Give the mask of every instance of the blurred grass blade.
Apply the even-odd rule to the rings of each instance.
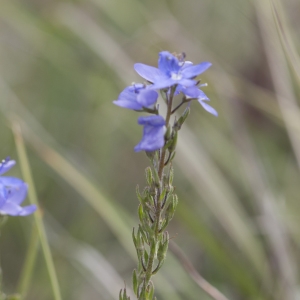
[[[46,220],[46,227],[49,234],[49,242],[63,257],[72,264],[77,271],[83,275],[81,279],[87,280],[99,294],[99,297],[103,296],[103,292],[113,298],[117,295],[120,289],[124,284],[123,280],[108,260],[95,248],[81,241],[74,239],[52,216],[48,214]]]
[[[42,218],[42,213],[39,209],[34,214],[34,218],[38,233],[46,264],[49,275],[52,288],[53,292],[53,296],[55,300],[62,300],[61,296],[60,289],[52,257],[50,248],[48,243],[46,234]],[[31,174],[31,170],[27,156],[25,147],[21,131],[19,124],[15,121],[13,121],[12,126],[13,131],[18,154],[23,175],[24,179],[29,185],[28,196],[31,204],[39,206],[34,184],[33,178]]]
[[[298,133],[293,130],[294,125],[300,126],[300,111],[294,94],[291,77],[289,71],[282,46],[280,42],[280,38],[276,30],[276,24],[272,10],[272,2],[267,0],[256,0],[255,3],[257,17],[262,36],[263,44],[272,78],[277,99],[293,149],[298,165],[299,170],[300,168],[300,138]],[[298,292],[297,281],[297,276],[295,266],[289,255],[285,255],[283,263],[279,267],[281,273],[281,277],[284,282],[281,286],[284,294],[283,298],[289,300],[295,299]],[[273,215],[277,213],[273,211],[274,208],[266,207]],[[294,113],[294,118],[290,118],[291,109]],[[270,204],[269,200],[266,204]]]
[[[25,262],[23,266],[23,268],[21,272],[19,282],[17,288],[17,292],[22,295],[22,296],[25,300],[28,291],[36,259],[38,253],[39,239],[37,228],[36,226],[33,226],[28,246],[27,253],[25,258]]]
[[[270,0],[274,19],[281,42],[281,44],[284,49],[290,64],[291,68],[293,68],[298,78],[298,84],[300,84],[300,57],[298,53],[294,42],[291,36],[292,34],[296,35],[298,34],[293,32],[291,26],[289,26],[288,20],[286,16],[284,7],[280,0]]]
[[[207,205],[220,223],[226,230],[228,234],[235,242],[238,246],[248,257],[255,267],[262,280],[268,280],[269,272],[268,268],[266,264],[265,254],[259,242],[254,235],[251,229],[250,222],[244,209],[238,200],[235,193],[205,152],[203,151],[196,138],[186,125],[182,130],[182,134],[181,138],[183,142],[178,144],[177,158],[176,162],[204,201],[205,200]]]
[[[279,38],[276,30],[276,26],[274,23],[270,2],[266,0],[262,1],[255,0],[257,10],[256,9],[262,36],[263,43],[267,57],[277,99],[285,124],[295,155],[297,159],[298,166],[300,169],[300,138],[298,133],[293,130],[295,126],[300,127],[300,111],[293,90],[291,78]]]

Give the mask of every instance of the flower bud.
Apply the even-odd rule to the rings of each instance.
[[[168,232],[165,232],[164,234],[163,241],[160,242],[159,245],[157,256],[157,259],[160,261],[158,262],[163,262],[165,259],[168,248],[169,240],[169,236]]]
[[[133,289],[135,294],[137,295],[138,287],[138,281],[137,276],[136,269],[134,269],[133,274]]]
[[[149,167],[147,167],[145,171],[146,175],[147,182],[149,186],[152,186],[153,180],[154,180],[151,168]]]
[[[178,134],[177,135],[177,130],[175,130],[174,132],[173,130],[171,141],[172,141],[168,147],[169,152],[171,153],[175,150],[177,142],[177,138]]]
[[[172,200],[168,206],[166,210],[166,211],[165,215],[168,222],[173,218],[178,202],[178,198],[176,194],[174,194]]]
[[[150,280],[148,287],[147,285],[145,295],[147,300],[151,300],[153,299],[154,291],[154,287],[151,281]]]
[[[138,213],[140,221],[143,222],[145,216],[144,213],[143,206],[140,204],[139,203]]]
[[[178,120],[174,125],[174,127],[178,130],[182,129],[181,128],[181,127],[187,118],[190,113],[190,109],[188,106],[184,111],[183,113]]]

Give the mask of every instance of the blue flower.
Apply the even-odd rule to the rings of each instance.
[[[32,213],[36,210],[36,205],[31,205],[23,207],[20,206],[27,194],[28,187],[26,183],[19,179],[14,177],[9,177],[1,176],[15,165],[15,161],[14,161],[7,158],[0,163],[0,215],[22,216],[26,216]]]
[[[176,89],[176,90],[175,94],[179,94],[181,92],[186,95],[187,98],[195,98],[201,104],[204,109],[215,116],[218,116],[218,112],[212,107],[205,102],[210,100],[203,91],[196,86],[186,87],[179,85]],[[206,86],[204,85],[200,85],[200,87],[202,86]]]
[[[158,68],[157,68],[140,63],[136,63],[134,67],[137,73],[142,77],[153,84],[151,87],[153,89],[161,89],[170,87],[174,85],[181,85],[187,87],[194,86],[197,82],[192,79],[199,75],[205,71],[211,66],[211,62],[203,62],[197,65],[194,65],[190,62],[186,62],[182,59],[179,59],[167,51],[159,52]]]
[[[160,149],[164,146],[165,142],[164,136],[166,131],[165,122],[164,118],[162,116],[158,115],[153,115],[151,116],[139,117],[138,120],[138,124],[144,126],[142,139],[138,145],[136,145],[134,149],[136,152],[141,151],[145,151],[149,152],[154,151]]]
[[[143,110],[143,108],[152,108],[156,102],[158,97],[158,93],[155,91],[151,89],[147,89],[145,85],[141,84],[134,84],[134,85],[126,87],[120,94],[117,100],[112,102],[115,104],[121,107],[122,107],[134,110]]]

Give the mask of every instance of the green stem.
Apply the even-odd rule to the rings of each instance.
[[[150,252],[148,260],[147,268],[145,273],[145,277],[140,300],[145,300],[146,299],[145,295],[146,289],[150,281],[153,274],[153,266],[159,240],[158,238],[161,233],[159,232],[160,228],[159,228],[161,217],[162,208],[160,200],[160,196],[162,192],[163,184],[163,173],[165,165],[165,158],[167,149],[163,148],[161,154],[158,168],[159,186],[159,192],[157,195],[155,213],[155,219],[154,236],[150,245]],[[172,87],[169,98],[167,103],[166,126],[168,128],[172,111],[173,96],[176,88]]]
[[[53,293],[54,300],[61,300],[62,298],[60,293],[60,289],[52,257],[50,248],[48,242],[45,229],[42,218],[42,214],[40,210],[34,213],[34,218],[38,233],[39,237],[47,268],[49,275]],[[25,180],[29,185],[29,189],[28,194],[30,202],[38,206],[38,201],[33,179],[31,173],[31,171],[27,156],[26,150],[21,132],[21,129],[18,123],[14,122],[12,127],[13,131],[18,154],[20,162],[21,169]]]

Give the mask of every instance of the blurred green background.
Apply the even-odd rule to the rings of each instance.
[[[142,80],[133,70],[133,63],[139,62],[156,66],[159,51],[186,52],[188,60],[195,62],[210,61],[214,65],[200,78],[209,85],[204,90],[219,113],[218,119],[206,113],[200,105],[193,103],[191,114],[180,134],[174,166],[176,190],[180,200],[177,213],[169,229],[170,236],[202,276],[230,299],[281,300],[300,299],[299,273],[300,227],[300,116],[299,112],[300,62],[299,56],[300,4],[299,0],[226,0],[164,0],[91,0],[79,1],[37,0],[1,0],[0,6],[0,159],[10,155],[18,164],[8,175],[23,177],[12,127],[20,127],[24,140],[63,299],[117,299],[119,290],[126,285],[130,291],[132,270],[137,265],[130,230],[138,224],[135,185],[145,186],[144,169],[149,163],[144,153],[134,153],[133,148],[141,138],[142,128],[136,124],[138,114],[112,105],[125,86]],[[23,290],[25,300],[54,299],[44,257],[36,235],[36,227],[33,217],[23,218],[10,218],[1,231],[1,263],[5,293],[18,291],[27,251],[35,254],[33,245],[38,244],[31,276],[27,275],[28,283]],[[158,299],[211,299],[191,278],[176,255],[170,251],[163,269],[154,279]]]

